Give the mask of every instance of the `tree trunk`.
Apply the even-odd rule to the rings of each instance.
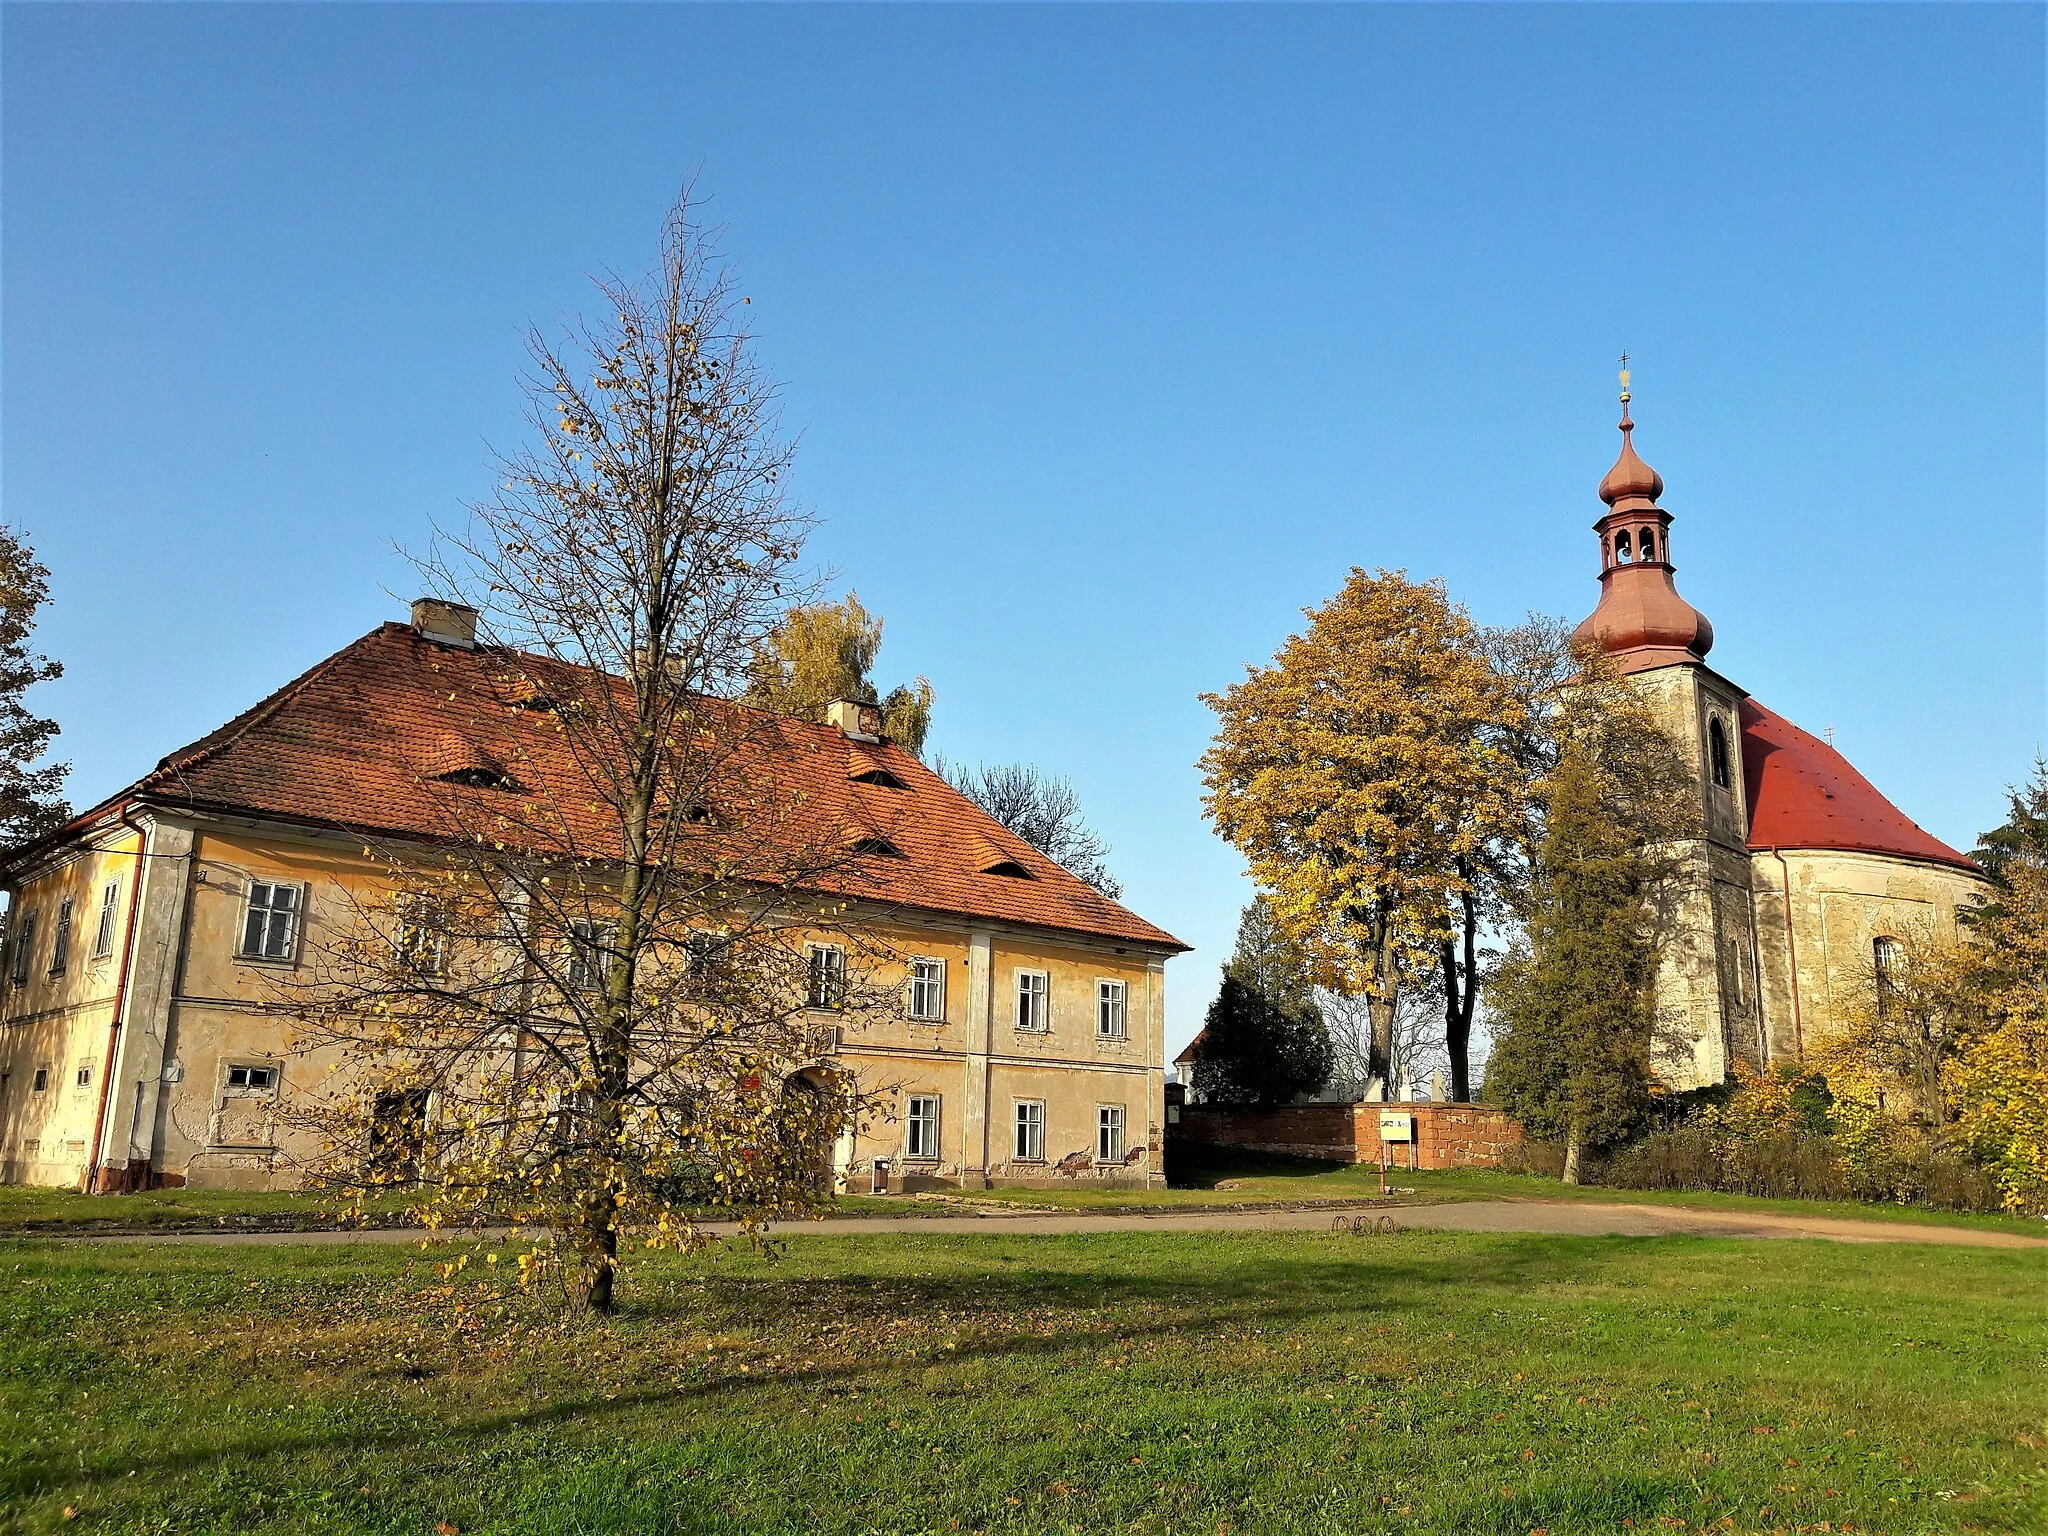
[[[615,1281],[617,1269],[618,1234],[610,1203],[606,1201],[606,1214],[600,1223],[593,1223],[592,1242],[588,1254],[589,1271],[583,1299],[588,1310],[599,1315],[611,1315],[615,1309]]]
[[[1581,1183],[1579,1172],[1581,1143],[1581,1130],[1578,1122],[1574,1120],[1568,1133],[1561,1181],[1566,1185],[1577,1186]]]

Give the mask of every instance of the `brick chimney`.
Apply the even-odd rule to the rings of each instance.
[[[479,610],[463,604],[429,597],[419,597],[411,605],[411,624],[423,638],[442,644],[462,648],[474,648]]]
[[[826,722],[838,727],[849,739],[876,744],[881,739],[882,713],[879,705],[871,702],[852,700],[836,700],[827,705]]]

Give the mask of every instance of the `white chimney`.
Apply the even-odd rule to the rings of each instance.
[[[836,700],[828,704],[826,714],[827,722],[837,727],[850,739],[871,743],[880,742],[882,719],[880,707],[875,703],[853,700]]]
[[[463,604],[429,597],[421,597],[414,600],[411,606],[412,625],[423,638],[442,644],[462,648],[474,648],[479,610]]]

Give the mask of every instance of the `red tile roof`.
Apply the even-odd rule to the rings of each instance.
[[[1749,699],[1741,703],[1742,752],[1750,814],[1749,846],[1754,849],[1825,849],[1884,854],[1942,864],[1981,874],[1978,865],[1915,825],[1830,746]]]
[[[426,641],[408,624],[388,623],[335,654],[221,728],[171,756],[107,806],[132,798],[173,808],[242,815],[367,835],[435,838],[501,815],[513,798],[489,780],[509,781],[514,790],[550,789],[547,812],[572,817],[579,796],[561,792],[583,776],[554,714],[533,706],[536,679],[562,672],[567,694],[589,678],[541,658],[485,647],[463,649]],[[778,804],[798,807],[804,827],[838,829],[849,847],[863,836],[879,836],[903,855],[863,857],[823,892],[973,918],[1070,931],[1178,951],[1189,947],[1107,898],[1012,834],[912,755],[893,745],[852,742],[840,730],[717,701],[747,727],[741,780],[754,773],[774,783]],[[617,831],[599,815],[577,830],[576,846],[591,850]],[[1022,867],[1030,878],[983,873],[998,858]],[[879,770],[903,787],[859,781]]]

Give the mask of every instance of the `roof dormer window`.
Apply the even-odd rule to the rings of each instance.
[[[900,790],[907,787],[899,777],[889,770],[879,765],[850,776],[852,782]]]
[[[904,859],[906,856],[901,849],[887,839],[876,834],[859,838],[851,847],[855,855]]]
[[[523,787],[515,780],[500,770],[484,765],[472,765],[433,776],[440,782],[466,787],[513,793],[521,792]]]
[[[1028,880],[1035,878],[1030,871],[1021,863],[1013,859],[1003,859],[984,867],[978,872],[1008,878]]]

